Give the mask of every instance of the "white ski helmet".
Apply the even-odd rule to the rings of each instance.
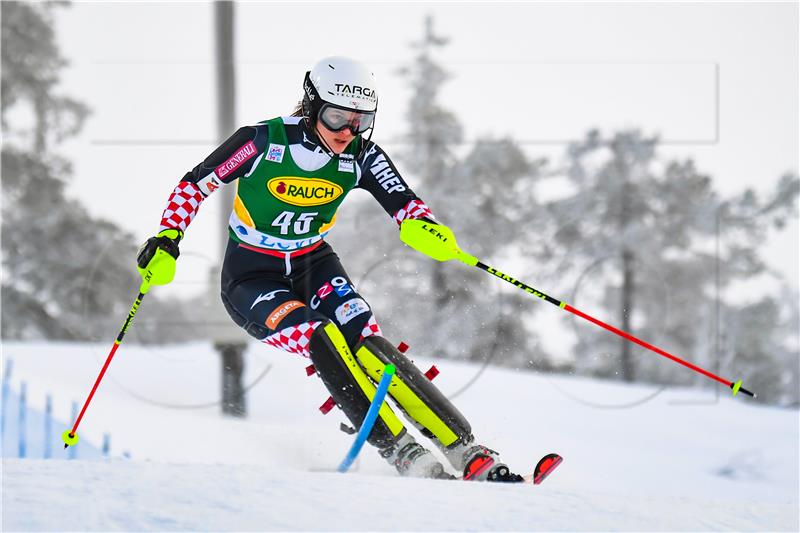
[[[303,114],[310,128],[314,125],[324,107],[331,107],[355,112],[364,115],[368,120],[364,121],[365,130],[371,127],[377,107],[378,98],[375,80],[371,71],[362,63],[346,57],[333,56],[324,58],[318,62],[306,74],[304,82]]]

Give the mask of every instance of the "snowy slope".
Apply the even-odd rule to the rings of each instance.
[[[305,377],[306,361],[254,344],[248,352],[247,383],[269,369],[249,394],[249,417],[243,421],[220,418],[216,407],[193,408],[219,399],[218,358],[207,345],[197,344],[154,348],[122,346],[78,433],[85,441],[98,444],[104,431],[112,433],[112,455],[129,452],[132,460],[90,461],[3,460],[3,530],[390,530],[798,530],[798,411],[759,407],[755,402],[684,389],[667,390],[642,403],[658,389],[490,368],[454,401],[470,419],[480,440],[499,451],[516,470],[527,471],[541,454],[558,450],[566,462],[541,486],[509,487],[458,482],[401,479],[368,447],[350,475],[331,474],[353,440],[339,431],[340,411],[323,416],[315,409],[327,396],[319,379]],[[2,356],[14,359],[14,385],[26,379],[30,404],[41,409],[46,394],[83,401],[109,349],[100,345],[5,343]],[[481,370],[473,365],[438,360],[441,375],[435,380],[446,394],[458,390]],[[55,417],[69,419],[67,401],[55,405]],[[430,364],[418,357],[417,363],[424,371]]]
[[[305,530],[593,530],[771,530],[792,529],[797,515],[791,505],[727,502],[709,495],[707,499],[606,494],[600,486],[583,489],[550,487],[481,485],[472,483],[405,479],[365,474],[346,475],[297,471],[278,471],[264,466],[198,465],[168,465],[145,462],[106,462],[28,461],[13,460],[6,463],[7,502],[3,516],[3,530],[178,530],[182,531]]]

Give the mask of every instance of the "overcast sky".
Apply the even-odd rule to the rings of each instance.
[[[556,156],[593,126],[608,131],[633,125],[665,139],[664,156],[694,157],[700,169],[714,176],[719,191],[730,195],[748,186],[764,192],[785,171],[798,169],[798,8],[796,3],[398,3],[287,3],[241,2],[236,4],[237,124],[243,124],[289,113],[300,95],[303,73],[320,57],[336,54],[349,55],[370,63],[378,79],[381,101],[374,139],[392,153],[406,127],[403,117],[410,96],[396,70],[414,57],[410,43],[419,39],[425,14],[433,14],[437,31],[451,40],[437,58],[454,75],[442,95],[442,102],[459,116],[470,140],[485,134],[513,136],[531,156]],[[81,196],[94,214],[109,218],[144,240],[156,230],[167,197],[181,176],[214,149],[216,138],[213,5],[201,3],[76,3],[70,8],[57,10],[57,38],[70,64],[63,76],[62,91],[86,102],[94,111],[82,134],[61,148],[76,166],[70,193]],[[216,255],[221,212],[230,209],[213,197],[204,204],[181,249],[187,253]],[[798,284],[798,226],[795,221],[784,235],[773,239],[766,254],[770,264]],[[458,235],[457,214],[436,213],[451,223]]]

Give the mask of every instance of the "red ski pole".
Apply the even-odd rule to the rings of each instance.
[[[452,231],[448,227],[420,220],[407,220],[402,223],[400,237],[403,242],[415,249],[439,261],[457,259],[470,266],[475,266],[539,298],[555,305],[649,350],[729,387],[735,396],[740,392],[755,398],[756,394],[742,387],[742,380],[734,382],[718,376],[702,368],[665,351],[634,336],[589,315],[481,262],[475,257],[459,249]]]
[[[122,327],[92,388],[71,430],[67,430],[62,434],[62,438],[65,448],[78,442],[77,430],[85,413],[107,370],[116,351],[122,342],[126,332],[131,324],[145,295],[149,291],[152,273],[147,271],[140,287],[140,291],[130,310],[125,322]]]

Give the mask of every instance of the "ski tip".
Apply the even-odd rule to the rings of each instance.
[[[563,457],[556,453],[550,453],[541,458],[534,469],[533,478],[533,483],[536,485],[541,484],[563,461]]]
[[[72,430],[67,430],[62,433],[62,440],[65,444],[64,448],[66,449],[68,446],[77,444],[79,440],[77,433],[72,433]]]

